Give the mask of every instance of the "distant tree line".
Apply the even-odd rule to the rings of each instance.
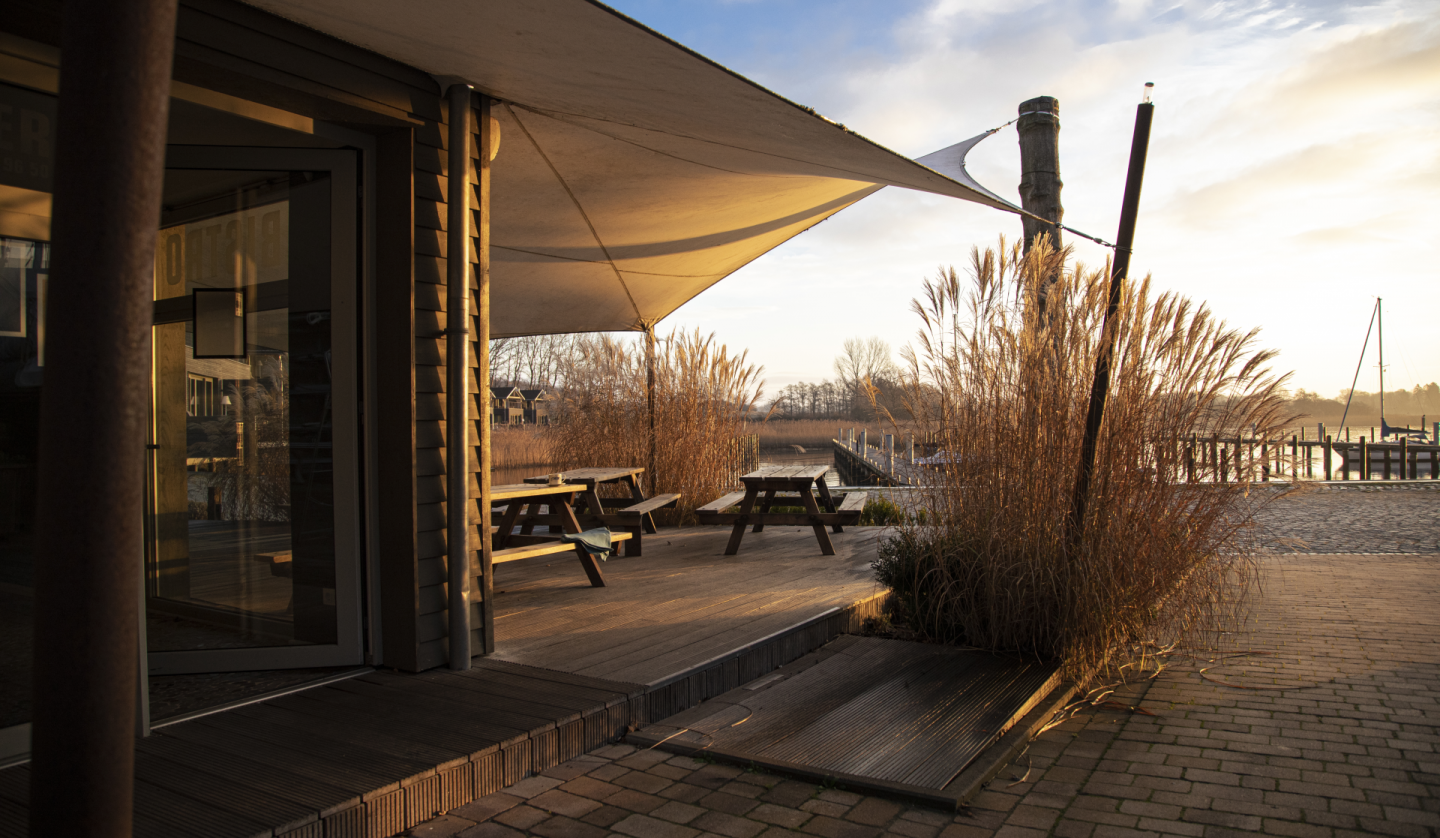
[[[1392,422],[1402,421],[1401,417],[1418,417],[1423,415],[1433,419],[1440,419],[1440,384],[1433,382],[1423,386],[1417,385],[1410,390],[1400,389],[1385,392],[1385,420]],[[1325,398],[1317,392],[1297,389],[1290,399],[1290,409],[1294,412],[1319,421],[1339,421],[1351,391],[1347,388],[1341,390],[1335,398]],[[1379,421],[1380,400],[1379,393],[1355,390],[1346,424]]]
[[[903,392],[901,371],[893,360],[890,345],[879,337],[862,338],[856,337],[845,340],[841,352],[832,363],[837,378],[821,380],[817,383],[801,382],[783,387],[771,403],[770,412],[772,418],[872,420],[888,411],[898,412],[902,402]]]

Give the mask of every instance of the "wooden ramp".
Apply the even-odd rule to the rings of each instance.
[[[1057,667],[977,651],[927,644],[846,636],[774,673],[632,734],[627,741],[683,753],[703,752],[722,759],[842,783],[848,787],[901,795],[936,803],[957,805],[964,796],[956,781],[969,764],[1060,686]]]

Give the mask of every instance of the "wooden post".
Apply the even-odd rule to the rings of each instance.
[[[1408,446],[1408,435],[1401,435],[1399,453],[1399,463],[1401,475],[1401,479],[1413,479],[1414,475],[1410,460],[1410,454]]]
[[[1370,478],[1371,473],[1370,464],[1370,455],[1367,437],[1362,436],[1359,441],[1361,480],[1367,482]]]
[[[46,317],[47,355],[40,410],[37,458],[41,465],[36,498],[29,835],[121,838],[132,834],[138,668],[142,558],[148,388],[144,375],[150,364],[155,249],[160,215],[177,0],[69,0],[63,5],[61,89],[56,127],[52,230],[53,256]]]
[[[1323,437],[1324,442],[1322,450],[1323,458],[1324,479],[1327,481],[1332,481],[1332,456],[1333,444],[1330,436],[1327,435]]]
[[[1297,436],[1292,435],[1292,451],[1291,474],[1292,480],[1299,478],[1298,461],[1299,463],[1300,442]],[[1306,450],[1308,455],[1309,448],[1307,446]]]
[[[914,433],[910,432],[908,436],[908,462],[913,466],[915,462],[915,442]]]
[[[1024,210],[1052,222],[1048,224],[1028,216],[1021,216],[1024,239],[1024,250],[1027,254],[1040,236],[1047,236],[1051,247],[1058,251],[1062,246],[1060,224],[1063,219],[1063,208],[1060,195],[1062,188],[1058,155],[1058,137],[1060,128],[1058,99],[1043,95],[1020,103],[1017,130],[1020,148],[1022,177],[1018,188]],[[1048,277],[1038,296],[1038,305],[1043,313],[1049,285],[1058,279],[1058,275]]]

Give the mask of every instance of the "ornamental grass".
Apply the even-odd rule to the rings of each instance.
[[[698,333],[674,332],[655,341],[655,441],[653,470],[641,480],[647,493],[681,493],[677,512],[662,517],[680,523],[693,523],[695,509],[737,487],[739,475],[754,468],[754,448],[747,421],[761,392],[763,368],[747,363],[747,353],[731,354],[725,345]],[[565,376],[564,396],[548,432],[553,461],[559,469],[598,466],[650,466],[650,418],[647,399],[647,368],[644,342],[622,341],[603,335],[578,339]]]
[[[901,353],[910,370],[906,404],[922,432],[939,439],[937,462],[922,469],[916,504],[924,507],[925,516],[910,515],[883,545],[876,565],[878,579],[893,590],[898,615],[920,633],[938,641],[1008,651],[1062,663],[1072,677],[1094,671],[1118,650],[1207,642],[1196,635],[1226,630],[1257,580],[1249,535],[1261,497],[1250,492],[1252,472],[1235,473],[1234,463],[1191,456],[1190,440],[1244,432],[1264,439],[1288,420],[1281,386],[1286,378],[1270,372],[1275,352],[1257,347],[1257,332],[1231,329],[1204,306],[1173,293],[1154,294],[1149,278],[1128,284],[1114,322],[1117,343],[1085,519],[1078,529],[1068,522],[1106,302],[1108,266],[1102,271],[1069,264],[1067,252],[1054,252],[1043,241],[1026,254],[1001,240],[998,249],[973,250],[968,278],[949,268],[925,284],[922,295],[911,304],[922,324],[915,344]],[[1221,482],[1216,463],[1226,463],[1226,482]]]

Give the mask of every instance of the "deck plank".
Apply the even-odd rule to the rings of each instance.
[[[507,564],[511,576],[497,580],[497,659],[635,683],[650,683],[837,607],[846,607],[879,591],[869,564],[875,559],[880,528],[851,528],[835,537],[837,556],[814,555],[814,536],[810,528],[779,527],[748,535],[738,556],[723,556],[728,528],[697,527],[671,531],[649,538],[645,557],[611,559],[605,566],[611,584],[603,590],[579,586],[562,568],[548,567],[540,559]]]

